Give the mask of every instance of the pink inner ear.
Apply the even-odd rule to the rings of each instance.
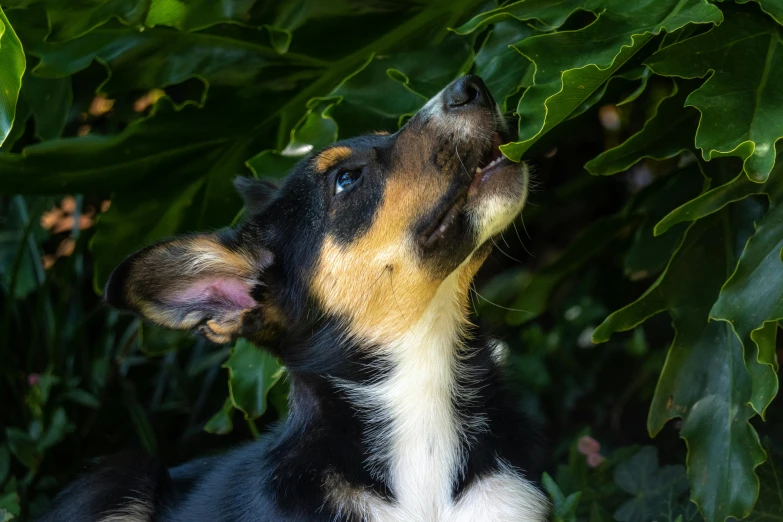
[[[213,303],[217,302],[224,303],[232,309],[245,309],[254,307],[257,303],[249,294],[250,286],[242,281],[234,279],[204,278],[193,282],[184,290],[173,296],[173,301],[177,303],[196,305],[200,302],[205,303]]]

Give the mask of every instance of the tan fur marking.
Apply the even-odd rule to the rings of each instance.
[[[202,238],[194,238],[186,245],[195,257],[190,269],[195,272],[207,269],[216,269],[222,272],[231,272],[239,274],[243,277],[252,277],[254,268],[254,265],[250,255],[245,252],[237,252],[230,250],[210,239]]]
[[[370,228],[362,237],[347,246],[342,246],[329,237],[325,239],[318,264],[313,276],[313,291],[327,311],[347,317],[353,334],[367,340],[383,343],[399,338],[424,312],[441,282],[430,275],[419,262],[413,239],[410,235],[412,224],[431,208],[442,195],[447,182],[438,176],[417,175],[416,165],[409,165],[388,178],[383,199]],[[468,285],[486,255],[464,266],[464,276],[460,276],[460,286],[466,302]]]
[[[327,310],[350,318],[351,327],[356,335],[378,341],[387,341],[398,336],[423,310],[435,291],[438,282],[430,280],[423,269],[416,262],[416,256],[405,236],[412,220],[418,212],[410,190],[391,178],[387,183],[386,193],[370,229],[360,239],[345,247],[327,237],[322,248],[320,261],[313,279],[313,287],[322,304]]]
[[[350,157],[352,153],[350,148],[343,146],[337,146],[325,150],[318,155],[315,159],[315,167],[320,172],[325,172],[340,162]]]
[[[381,136],[385,135],[389,135],[389,133],[388,131],[380,130],[381,131],[376,131],[372,134],[377,135],[381,135]]]
[[[207,320],[206,327],[201,330],[210,340],[218,344],[228,343],[241,334],[241,331],[246,314],[251,310],[247,309],[236,312],[225,314],[213,319]]]

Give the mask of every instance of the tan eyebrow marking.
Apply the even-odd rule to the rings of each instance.
[[[315,166],[318,171],[324,172],[338,163],[350,157],[352,153],[350,148],[343,146],[337,146],[325,150],[318,155],[315,160]]]

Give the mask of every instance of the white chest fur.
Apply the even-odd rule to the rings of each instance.
[[[492,521],[537,522],[546,520],[548,505],[544,496],[519,473],[499,460],[499,471],[474,483],[456,502],[452,498],[453,487],[465,469],[464,441],[469,444],[471,436],[485,428],[485,418],[460,419],[454,410],[454,401],[473,401],[471,393],[459,386],[454,376],[462,371],[460,340],[463,326],[460,307],[449,277],[444,283],[425,313],[399,340],[387,347],[394,368],[391,374],[372,386],[345,387],[370,427],[367,436],[372,456],[369,466],[378,474],[385,468],[385,478],[392,487],[396,501],[390,503],[367,491],[343,487],[336,483],[331,484],[331,504],[341,514],[360,514],[369,522],[473,522]]]

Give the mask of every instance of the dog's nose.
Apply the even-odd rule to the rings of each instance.
[[[486,86],[480,77],[473,75],[466,75],[454,81],[445,91],[445,104],[449,110],[456,110],[471,107],[480,107],[491,108],[494,102]]]

